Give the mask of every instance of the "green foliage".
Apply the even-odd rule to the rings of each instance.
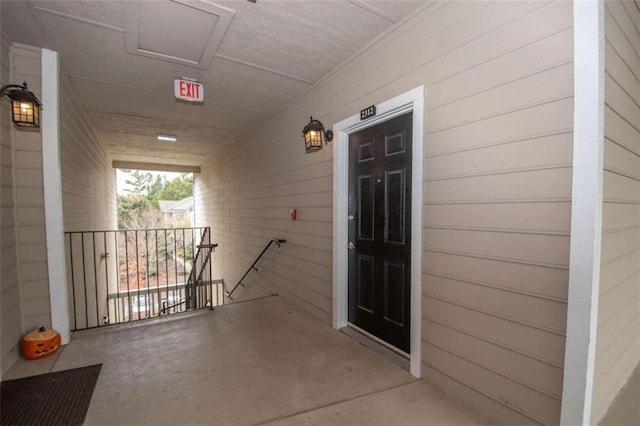
[[[133,189],[127,189],[127,191],[135,195],[143,195],[148,201],[157,206],[157,196],[167,182],[159,175],[154,175],[149,172],[142,172],[138,170],[128,172],[130,178],[125,180],[127,184],[133,187]]]
[[[117,197],[118,229],[141,229],[159,227],[162,217],[160,213],[144,195],[135,194],[119,195]]]
[[[165,227],[162,214],[159,210],[158,200],[180,200],[193,195],[193,175],[189,174],[178,177],[168,181],[160,176],[151,173],[136,170],[125,172],[128,176],[125,182],[133,189],[127,189],[128,194],[117,196],[118,229],[148,229]]]
[[[181,200],[192,195],[193,195],[193,176],[190,174],[177,177],[165,183],[156,195],[156,200]]]

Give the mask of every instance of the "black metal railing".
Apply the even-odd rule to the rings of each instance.
[[[217,243],[210,243],[209,228],[205,228],[200,242],[197,246],[197,251],[193,263],[185,288],[185,299],[173,305],[164,304],[161,313],[166,314],[167,310],[178,305],[185,304],[186,310],[189,310],[195,307],[200,307],[204,299],[204,305],[213,309],[212,300],[206,298],[210,295],[206,293],[206,288],[203,286],[205,274],[211,270],[210,258],[211,254],[217,246]]]
[[[137,230],[121,230],[70,232],[65,233],[71,330],[80,330],[127,322],[224,304],[222,280],[213,280],[210,256],[216,245],[212,240],[209,227],[195,228],[172,228]]]
[[[274,242],[279,248],[282,243],[286,243],[285,239],[274,237],[272,237],[268,243],[262,251],[257,257],[244,274],[240,279],[235,285],[231,291],[225,291],[225,294],[229,299],[233,300],[232,295],[240,285],[245,286],[243,281],[249,273],[253,270],[257,271],[259,270],[255,266],[262,257],[271,246]]]

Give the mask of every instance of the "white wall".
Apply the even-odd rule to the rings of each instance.
[[[17,228],[19,276],[24,332],[42,325],[51,327],[44,211],[42,136],[40,131],[13,131],[15,164],[16,210],[14,210]],[[11,81],[16,82],[26,81],[30,90],[41,99],[41,49],[15,43],[10,46],[12,65]]]
[[[0,105],[2,137],[2,155],[0,162],[2,169],[2,304],[0,312],[2,319],[1,349],[3,373],[9,368],[18,356],[15,346],[24,332],[41,325],[51,326],[45,228],[45,211],[43,185],[41,132],[15,131],[10,123],[9,104],[3,101]],[[65,231],[77,230],[116,229],[115,189],[115,173],[110,159],[98,141],[84,111],[67,78],[63,76],[60,83],[60,133],[64,222]],[[41,98],[41,49],[19,44],[11,44],[4,35],[2,41],[2,83],[27,81],[30,90]],[[42,113],[46,115],[46,104]]]
[[[75,231],[104,230],[116,229],[116,190],[115,171],[111,164],[111,159],[99,141],[84,109],[81,100],[75,93],[67,76],[62,74],[60,85],[60,134],[64,223],[65,232]]]
[[[18,357],[18,344],[23,330],[18,273],[16,226],[15,211],[15,188],[12,134],[14,130],[11,120],[10,103],[3,99],[0,103],[0,225],[0,349],[0,375],[8,370]],[[10,84],[10,62],[9,47],[10,43],[3,33],[1,38],[0,59],[0,85]]]
[[[214,267],[230,286],[234,284],[271,236],[282,236],[289,241],[280,249],[273,249],[246,282],[260,294],[276,291],[329,323],[332,306],[332,149],[305,155],[300,131],[311,114],[329,127],[362,109],[424,84],[425,88],[423,276],[422,371],[424,378],[501,423],[559,423],[564,347],[568,269],[572,162],[572,7],[570,2],[456,2],[436,4],[404,22],[357,55],[264,126],[205,165],[196,185],[199,225],[212,225],[213,237],[221,245],[214,255]],[[289,221],[290,208],[297,208],[299,221]]]
[[[72,84],[64,73],[60,80],[60,155],[61,159],[63,218],[65,232],[80,231],[102,231],[116,229],[116,189],[115,170],[112,166],[111,159],[98,140],[90,121],[82,106],[82,100],[75,94]],[[107,282],[104,273],[90,274],[86,281],[80,278],[83,272],[73,271],[71,265],[67,261],[67,296],[71,329],[76,328],[79,320],[91,319],[88,325],[96,326],[107,313]],[[87,233],[84,254],[78,242],[82,238],[75,234],[73,249],[76,268],[81,267],[80,271],[95,269],[99,271],[107,270],[110,277],[118,276],[114,257],[106,258],[101,255],[106,251],[114,253],[114,234],[108,234],[106,241],[103,234],[96,234],[95,240]],[[66,251],[70,250],[69,237],[65,236]],[[77,280],[73,289],[71,282],[74,275]],[[97,283],[93,280],[93,276],[97,277]],[[85,316],[85,308],[90,312]],[[78,259],[84,259],[84,265]],[[111,285],[116,284],[112,278]],[[74,307],[74,299],[78,305]]]
[[[632,1],[606,0],[605,5],[605,116],[603,217],[601,270],[592,418],[594,425],[602,418],[619,391],[627,382],[631,373],[640,361],[640,10]]]

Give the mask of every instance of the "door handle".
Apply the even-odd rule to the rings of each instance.
[[[355,246],[353,242],[348,242],[347,248],[350,250],[356,249],[355,248]]]

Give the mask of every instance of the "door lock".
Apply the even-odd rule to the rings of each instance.
[[[353,242],[348,242],[347,248],[350,250],[356,249],[355,248],[355,246]]]

